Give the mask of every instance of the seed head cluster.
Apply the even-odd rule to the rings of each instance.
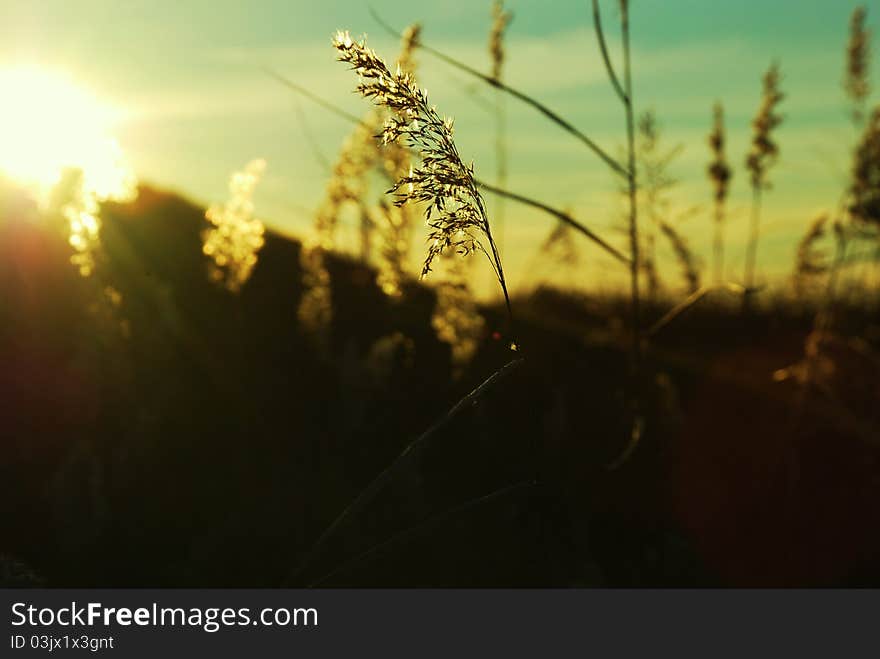
[[[708,167],[708,175],[713,185],[716,204],[723,205],[728,195],[732,172],[725,155],[725,144],[726,140],[724,124],[724,114],[723,107],[720,103],[716,103],[713,113],[713,128],[709,135],[708,140],[712,155],[712,159]]]
[[[421,24],[415,23],[406,28],[402,34],[401,47],[401,51],[397,61],[398,68],[402,71],[413,73],[416,68],[416,63],[414,59],[414,53],[419,44],[419,38],[421,34]]]
[[[101,251],[101,224],[99,203],[95,195],[89,192],[82,170],[76,169],[68,169],[63,172],[54,192],[53,204],[67,225],[68,243],[73,250],[70,261],[82,277],[88,277],[94,273]]]
[[[849,211],[852,218],[860,222],[875,228],[880,228],[880,105],[873,112],[866,126],[862,137],[856,149],[852,175],[852,181],[849,193]]]
[[[306,332],[321,341],[332,320],[332,303],[331,280],[325,261],[325,253],[332,250],[336,243],[336,235],[339,219],[345,207],[352,204],[360,204],[367,187],[367,175],[377,161],[378,157],[372,134],[378,129],[379,119],[377,112],[371,112],[353,131],[344,142],[335,163],[321,203],[316,214],[312,233],[303,245],[300,256],[303,289],[298,309],[298,318]]]
[[[870,43],[870,35],[865,26],[868,11],[863,7],[858,7],[853,11],[850,21],[850,35],[847,47],[846,68],[844,80],[844,90],[853,104],[853,120],[860,125],[864,118],[864,103],[870,92],[869,75]]]
[[[491,78],[496,81],[500,81],[502,74],[502,69],[505,58],[505,53],[503,44],[504,32],[512,20],[513,17],[511,12],[505,10],[501,0],[495,0],[492,5],[491,15],[493,20],[489,35],[489,49],[492,65]]]
[[[395,183],[391,190],[396,196],[395,204],[424,203],[426,220],[430,229],[428,250],[422,269],[422,276],[427,275],[435,258],[450,248],[463,256],[479,250],[488,256],[499,282],[505,288],[502,266],[492,238],[483,200],[475,184],[473,167],[463,163],[454,142],[452,121],[440,117],[410,73],[399,71],[392,74],[382,60],[361,41],[353,40],[347,32],[338,32],[333,41],[340,61],[347,62],[361,78],[356,91],[392,112],[382,129],[382,142],[386,144],[402,142],[420,155],[421,162]],[[488,251],[480,239],[485,239],[489,246]]]
[[[406,276],[412,239],[415,209],[411,204],[389,204],[382,200],[376,209],[381,245],[378,257],[377,282],[382,291],[392,299],[400,299],[403,294],[403,282]],[[381,148],[382,162],[384,174],[394,183],[409,173],[412,158],[409,150],[403,145],[396,143],[386,143]],[[413,56],[421,29],[417,23],[408,27],[403,34],[398,64],[400,70],[414,75],[416,63]]]
[[[264,243],[264,227],[261,221],[253,217],[254,206],[252,200],[253,192],[266,166],[266,162],[260,158],[247,164],[244,170],[233,174],[229,183],[230,198],[224,206],[211,206],[206,213],[206,218],[213,226],[203,233],[203,253],[212,259],[211,279],[221,283],[230,291],[237,293],[249,277],[257,261],[257,255]]]
[[[784,98],[784,94],[780,90],[781,75],[777,64],[773,64],[763,76],[763,93],[760,107],[752,123],[753,129],[752,147],[746,158],[746,167],[750,173],[753,187],[757,189],[765,188],[768,184],[767,175],[770,168],[775,162],[778,157],[779,149],[774,139],[773,131],[783,122],[783,117],[778,112],[778,106]]]

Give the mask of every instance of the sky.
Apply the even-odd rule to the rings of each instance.
[[[270,227],[296,236],[308,231],[328,176],[316,152],[331,163],[352,126],[290,91],[264,73],[268,66],[357,116],[366,113],[369,104],[352,93],[357,77],[336,60],[329,40],[337,28],[364,35],[380,55],[393,62],[399,46],[370,16],[368,3],[351,1],[231,0],[0,0],[0,68],[25,65],[60,73],[114,109],[112,131],[140,180],[179,192],[202,204],[225,201],[230,174],[258,156],[269,164],[255,197],[257,213]],[[796,242],[819,211],[835,207],[844,189],[855,132],[849,120],[841,85],[850,4],[839,0],[739,0],[733,3],[686,0],[631,0],[634,96],[638,110],[654,109],[667,146],[683,145],[670,170],[679,182],[671,196],[676,224],[709,269],[712,192],[705,175],[712,104],[719,99],[727,109],[729,158],[734,168],[728,228],[728,276],[735,281],[741,276],[750,194],[742,163],[749,145],[750,123],[760,101],[762,74],[773,60],[781,63],[785,120],[777,135],[782,154],[770,177],[774,188],[766,195],[758,267],[761,280],[779,281],[790,273]],[[506,37],[505,80],[554,109],[612,153],[620,153],[626,136],[622,110],[606,78],[586,1],[510,1],[506,3],[515,16]],[[554,124],[512,98],[505,101],[509,129],[509,188],[564,209],[613,243],[625,249],[619,181],[594,155]],[[441,114],[454,117],[459,151],[483,179],[495,176],[493,91],[420,52],[416,76]],[[375,10],[398,28],[419,20],[425,42],[481,70],[488,71],[489,1],[459,0],[427,3],[373,0]],[[548,215],[508,202],[505,207],[502,254],[514,290],[536,274],[535,251],[555,223]],[[609,288],[623,281],[622,267],[582,240],[578,284]],[[602,0],[612,56],[619,59],[617,2]],[[670,248],[661,245],[659,258],[672,285],[675,278]],[[869,25],[876,26],[880,3],[868,3]],[[874,89],[878,88],[877,66],[872,67]],[[412,258],[422,250],[417,240]]]

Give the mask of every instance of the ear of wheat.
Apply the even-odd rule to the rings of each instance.
[[[244,170],[233,174],[229,183],[230,198],[224,206],[211,206],[206,213],[206,218],[213,226],[203,233],[203,252],[212,259],[211,278],[221,283],[230,291],[237,293],[250,276],[251,272],[257,261],[257,255],[264,242],[264,225],[253,217],[253,192],[266,166],[265,160],[257,159],[247,164]]]
[[[428,251],[422,269],[422,277],[427,275],[435,258],[450,249],[464,255],[480,250],[488,257],[502,290],[510,312],[510,302],[501,261],[493,239],[484,203],[475,183],[472,165],[467,167],[461,159],[454,141],[451,120],[441,118],[408,72],[391,73],[383,61],[361,41],[354,41],[347,32],[338,32],[333,41],[340,61],[348,63],[361,79],[357,89],[363,96],[391,111],[392,115],[383,126],[382,139],[384,144],[402,142],[420,154],[421,162],[396,182],[392,189],[397,197],[396,204],[426,203],[425,217],[430,228]]]

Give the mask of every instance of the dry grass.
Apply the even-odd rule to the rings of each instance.
[[[747,291],[754,289],[757,258],[757,249],[760,232],[760,220],[762,192],[769,187],[768,172],[779,157],[779,148],[775,140],[774,132],[784,119],[778,112],[778,108],[785,96],[780,89],[781,76],[778,64],[773,63],[763,77],[763,92],[760,106],[752,124],[753,131],[751,148],[746,158],[745,165],[750,175],[752,191],[751,223],[746,255],[744,281]],[[744,305],[749,305],[750,293],[744,297]]]
[[[712,156],[707,172],[713,187],[714,197],[714,226],[713,249],[715,283],[720,283],[724,277],[724,250],[723,235],[726,201],[729,194],[732,171],[728,163],[725,150],[726,144],[726,137],[724,121],[724,110],[722,105],[719,101],[714,107],[713,114],[713,127],[709,135],[708,140]]]
[[[864,6],[860,6],[853,11],[850,21],[850,37],[847,45],[846,60],[846,67],[844,79],[844,89],[848,98],[852,104],[852,115],[855,125],[861,125],[865,117],[865,105],[870,93],[870,78],[869,71],[870,49],[870,35],[865,26],[868,12]]]
[[[459,155],[453,136],[452,120],[441,118],[409,73],[400,71],[392,73],[381,59],[361,41],[353,40],[346,31],[336,34],[333,43],[339,54],[339,60],[348,63],[361,79],[357,89],[366,98],[391,111],[392,115],[385,123],[381,141],[386,144],[403,142],[420,156],[420,162],[396,182],[392,190],[397,196],[396,204],[422,203],[426,205],[425,217],[430,228],[428,250],[422,269],[422,276],[427,275],[435,258],[450,249],[462,255],[480,252],[486,255],[492,266],[510,311],[510,302],[502,265],[492,234],[484,203],[476,185],[472,166],[466,166]]]
[[[247,164],[243,170],[232,175],[229,185],[230,197],[224,206],[211,206],[206,213],[206,219],[213,225],[203,233],[203,252],[212,259],[211,279],[222,284],[232,292],[238,292],[249,277],[257,262],[258,254],[264,243],[264,227],[261,221],[254,217],[253,192],[266,166],[265,160],[257,159]]]

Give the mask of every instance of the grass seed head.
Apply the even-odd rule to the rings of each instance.
[[[491,78],[497,81],[501,79],[502,73],[502,69],[505,58],[505,54],[503,41],[505,31],[512,20],[513,16],[511,12],[505,10],[501,0],[495,0],[492,5],[491,14],[493,20],[489,36],[489,51],[492,65]]]
[[[730,181],[732,177],[732,172],[725,155],[725,147],[726,137],[725,132],[723,107],[720,102],[715,104],[714,109],[713,128],[709,135],[708,140],[712,155],[712,159],[708,167],[708,175],[713,185],[716,204],[723,204],[728,196]]]
[[[865,26],[867,15],[867,11],[863,5],[853,11],[850,21],[850,35],[847,47],[846,68],[844,80],[844,89],[853,105],[853,120],[860,125],[864,119],[864,104],[870,93],[869,72],[870,46],[870,35]]]
[[[746,167],[750,173],[753,187],[760,189],[768,186],[767,174],[770,168],[778,158],[779,149],[777,144],[774,140],[774,132],[783,121],[783,117],[778,112],[778,106],[785,97],[780,88],[781,77],[778,64],[774,63],[763,76],[763,92],[761,104],[752,124],[753,130],[752,145],[746,159]]]
[[[401,51],[397,61],[398,70],[406,72],[414,73],[416,67],[416,63],[414,59],[414,53],[419,44],[419,40],[421,33],[421,24],[415,23],[406,28],[402,34],[401,47]]]
[[[857,221],[880,230],[880,105],[874,110],[866,126],[862,137],[856,149],[852,174],[852,181],[849,193],[849,213]]]
[[[361,77],[356,91],[391,113],[382,130],[383,144],[402,143],[420,155],[420,163],[411,166],[408,174],[400,178],[390,190],[397,196],[395,204],[424,203],[426,221],[429,227],[428,250],[422,269],[422,277],[428,274],[435,258],[449,250],[464,255],[480,250],[489,257],[498,280],[506,294],[506,287],[500,260],[492,238],[484,203],[475,183],[473,168],[462,161],[454,141],[452,120],[441,118],[410,73],[401,71],[392,74],[382,59],[362,41],[353,40],[347,32],[338,32],[333,40],[340,61],[346,62]]]
[[[229,185],[230,197],[224,206],[211,206],[206,213],[206,218],[213,226],[203,233],[203,253],[212,259],[211,278],[236,293],[248,279],[257,261],[257,256],[264,243],[264,225],[253,216],[253,193],[266,167],[266,162],[259,158],[247,164],[244,170],[232,174]]]

